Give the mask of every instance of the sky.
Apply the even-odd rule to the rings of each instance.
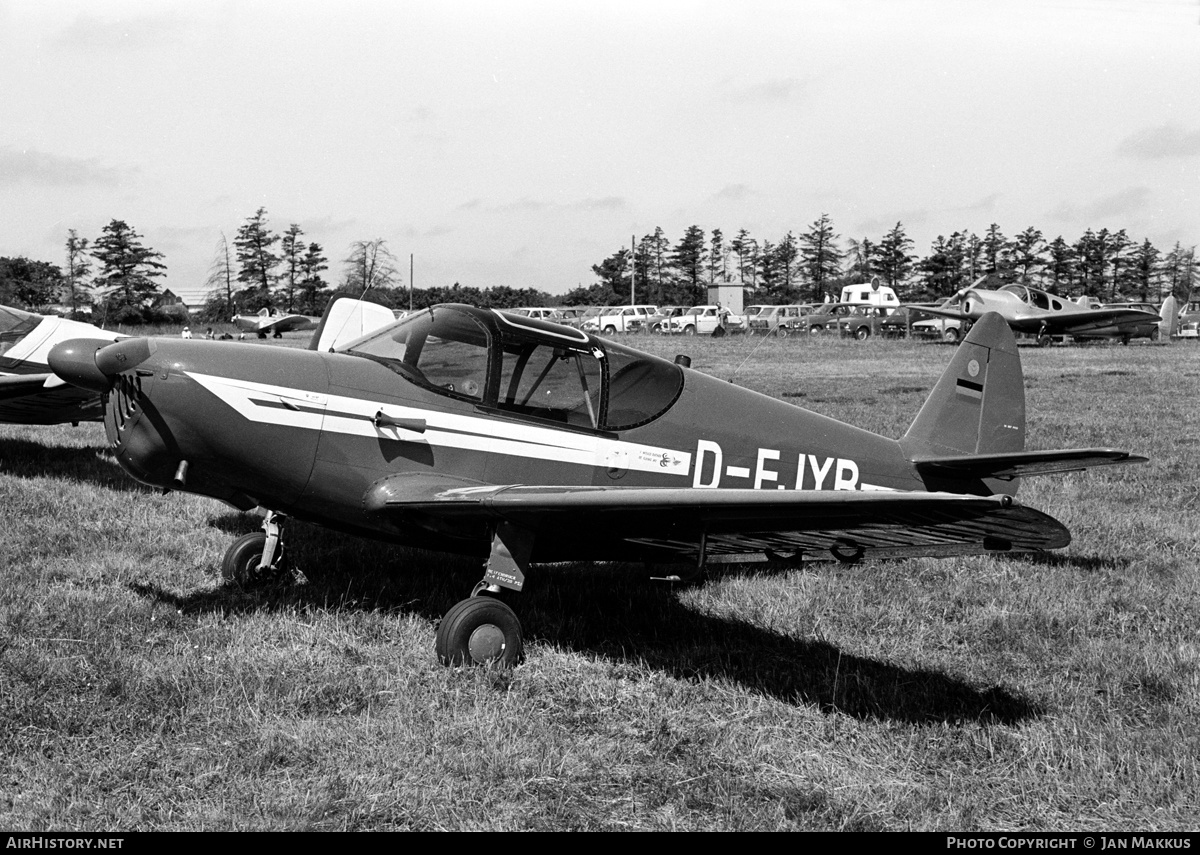
[[[94,240],[111,219],[124,220],[166,258],[165,285],[189,300],[202,293],[222,235],[229,240],[260,207],[277,233],[295,223],[326,251],[336,283],[353,241],[385,239],[407,284],[411,254],[415,286],[533,287],[557,294],[596,281],[591,266],[659,226],[674,244],[690,225],[776,242],[789,231],[800,235],[825,213],[842,239],[877,239],[900,222],[922,256],[938,236],[966,230],[982,235],[993,222],[1010,238],[1030,226],[1074,242],[1087,229],[1121,229],[1164,250],[1200,243],[1200,5],[1194,0],[833,0],[761,2],[423,0],[418,2],[0,0],[0,254],[64,263],[68,229]]]

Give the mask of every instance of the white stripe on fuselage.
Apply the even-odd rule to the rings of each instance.
[[[429,445],[590,466],[688,476],[692,454],[677,450],[615,440],[582,433],[447,412],[439,410],[377,403],[362,398],[314,393],[296,389],[191,372],[185,373],[250,421],[375,439],[384,438]],[[372,420],[380,410],[392,419],[423,419],[427,429],[421,433],[398,427],[377,428]]]

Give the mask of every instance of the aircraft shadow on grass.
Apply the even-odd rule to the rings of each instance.
[[[643,664],[683,680],[726,680],[775,699],[867,719],[874,718],[911,723],[991,721],[1010,725],[1042,715],[1044,706],[1005,687],[980,688],[937,670],[899,666],[850,653],[825,640],[793,638],[740,621],[701,614],[680,602],[670,584],[650,580],[637,565],[565,565],[542,576],[545,582],[525,591],[528,625],[531,635],[557,646],[627,664]],[[440,619],[464,583],[478,573],[476,560],[391,548],[312,528],[311,537],[322,540],[308,548],[301,524],[295,524],[296,564],[307,574],[308,585],[279,585],[245,592],[231,585],[179,594],[150,583],[132,586],[138,595],[164,602],[185,613],[277,611],[307,606],[416,614],[432,622]],[[209,521],[213,526],[232,533],[255,530],[252,519],[230,513]],[[322,574],[314,569],[333,558],[341,560],[338,569]]]
[[[60,478],[65,481],[89,483],[119,492],[150,493],[151,489],[130,479],[117,463],[110,450],[94,447],[65,447],[16,438],[2,438],[0,442],[0,474],[21,478],[36,478],[43,477]]]

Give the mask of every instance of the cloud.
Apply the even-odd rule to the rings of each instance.
[[[11,147],[0,147],[0,186],[11,186],[24,183],[49,187],[59,187],[88,185],[111,186],[119,185],[123,176],[122,170],[102,165],[98,159],[82,159],[65,157],[29,149],[18,150]]]
[[[185,28],[185,22],[173,14],[151,16],[147,15],[113,20],[105,20],[86,14],[81,14],[69,25],[61,30],[56,40],[57,44],[67,48],[94,51],[127,51],[158,46],[175,39]]]
[[[599,198],[589,198],[564,206],[568,210],[588,212],[618,210],[624,208],[626,203],[623,197],[610,196]]]
[[[711,198],[715,201],[742,201],[752,196],[754,192],[747,184],[731,184],[725,186]]]
[[[1053,211],[1054,215],[1066,219],[1087,222],[1096,222],[1111,218],[1123,217],[1145,207],[1151,198],[1152,192],[1148,187],[1138,186],[1125,189],[1082,205],[1063,204]]]
[[[1145,129],[1124,139],[1117,148],[1118,154],[1139,159],[1156,159],[1194,157],[1200,154],[1200,131],[1188,131],[1176,124],[1168,124]]]
[[[722,102],[743,105],[781,103],[785,103],[797,100],[807,87],[804,82],[793,78],[777,78],[746,87],[731,90],[721,94],[719,98]]]

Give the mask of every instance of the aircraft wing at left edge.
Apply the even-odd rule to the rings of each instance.
[[[777,554],[803,553],[806,557],[847,559],[937,556],[1054,549],[1070,544],[1070,532],[1055,519],[1003,496],[974,496],[929,492],[821,491],[616,487],[578,487],[468,484],[432,476],[394,475],[375,483],[363,498],[366,513],[417,526],[508,524],[529,532],[533,561],[600,560],[680,560],[703,551],[710,561],[758,560]]]
[[[54,373],[0,375],[0,423],[47,425],[100,419],[102,415],[100,397],[95,393],[68,385]]]
[[[35,374],[17,374],[0,376],[0,400],[6,400],[43,392],[50,388],[61,385],[63,382],[54,373],[39,373]]]

